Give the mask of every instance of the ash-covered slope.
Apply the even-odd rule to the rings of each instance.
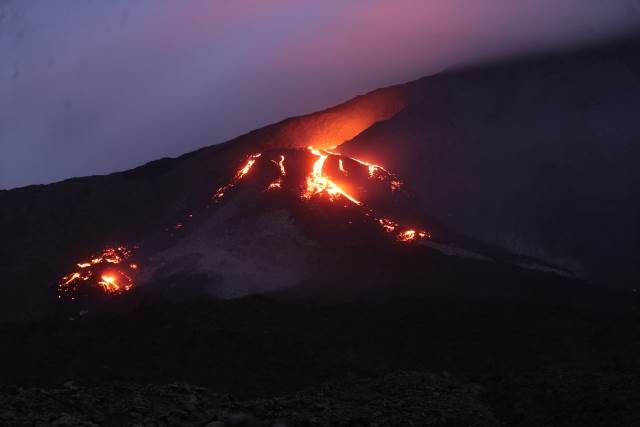
[[[587,273],[590,278],[627,285],[639,280],[640,242],[640,125],[640,40],[627,41],[573,53],[563,53],[445,72],[419,81],[411,87],[413,96],[420,99],[389,120],[375,125],[336,150],[372,162],[384,160],[385,165],[404,177],[426,211],[462,233],[521,253],[544,258]]]

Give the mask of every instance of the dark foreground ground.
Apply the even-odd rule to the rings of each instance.
[[[580,283],[563,282],[548,275],[520,276],[513,289],[542,279],[539,293],[529,291],[526,296],[500,289],[501,297],[478,294],[447,283],[448,292],[437,292],[435,283],[427,293],[393,291],[393,295],[336,302],[325,300],[299,302],[292,294],[224,301],[201,299],[195,302],[140,301],[136,307],[117,314],[85,315],[31,323],[1,323],[0,425],[249,425],[312,426],[336,425],[365,426],[422,425],[465,426],[515,425],[526,426],[640,426],[640,323],[633,294],[606,294]],[[466,280],[474,287],[490,285]],[[549,289],[564,283],[554,294]]]

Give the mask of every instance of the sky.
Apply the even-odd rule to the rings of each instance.
[[[107,173],[128,169],[158,158],[179,155],[204,146],[215,144],[292,115],[300,115],[328,107],[375,88],[412,80],[457,65],[511,54],[565,48],[615,36],[640,28],[640,0],[179,0],[0,0],[0,189],[57,181],[71,177]]]

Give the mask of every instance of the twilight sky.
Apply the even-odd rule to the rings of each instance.
[[[126,169],[163,156],[175,156],[206,145],[214,144],[283,118],[325,108],[372,89],[421,77],[455,64],[507,54],[571,46],[640,28],[640,0],[182,0],[0,0],[0,189]]]

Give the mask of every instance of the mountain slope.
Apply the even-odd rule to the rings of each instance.
[[[170,258],[186,269],[193,267],[193,246],[201,246],[197,260],[208,256],[217,268],[201,271],[212,283],[221,265],[237,265],[225,271],[258,271],[275,264],[271,279],[292,285],[306,280],[308,259],[316,266],[322,266],[310,249],[319,244],[328,253],[334,250],[328,234],[340,244],[371,245],[361,231],[392,214],[393,219],[436,232],[430,249],[451,254],[503,260],[550,270],[543,262],[521,259],[477,241],[502,245],[512,251],[583,269],[593,278],[625,283],[638,272],[633,263],[638,254],[638,171],[634,164],[639,147],[640,124],[632,117],[640,108],[637,44],[629,43],[584,52],[521,60],[449,72],[373,92],[324,111],[280,122],[229,141],[172,159],[162,159],[129,171],[103,176],[77,178],[45,186],[34,186],[0,192],[0,233],[8,243],[0,249],[2,317],[38,318],[56,299],[56,283],[72,264],[111,245],[142,245],[144,258],[166,253],[167,247],[187,248],[187,254],[175,249]],[[224,219],[208,241],[189,240],[211,217],[214,225],[224,216],[212,195],[234,182],[239,168],[254,156],[266,152],[281,155],[306,158],[296,168],[298,177],[286,191],[297,196],[275,203],[262,195],[275,166],[241,183],[251,190],[229,201],[235,210],[232,221],[248,216],[229,246],[214,234],[226,230],[230,219]],[[337,221],[355,221],[331,209],[299,209],[299,198],[308,176],[320,157],[327,157],[326,176],[349,189],[352,184],[367,197],[364,207],[352,211],[364,228],[346,238],[334,232]],[[376,184],[378,170],[393,171],[406,183],[401,192],[410,196],[398,204],[388,177],[382,193],[389,204],[376,205],[377,187],[339,179],[352,173]],[[259,226],[265,220],[267,232],[276,223],[288,240],[286,252],[278,234],[267,234],[261,244],[274,249],[259,248],[249,228]],[[295,259],[304,275],[281,276]],[[187,231],[174,229],[193,213],[195,225]],[[143,280],[164,282],[168,276],[151,275],[142,269]],[[314,155],[304,148],[311,145],[317,150],[337,148]],[[339,161],[352,164],[350,171],[337,170]],[[279,251],[290,254],[290,259],[274,257]],[[234,282],[249,280],[244,272]],[[149,260],[155,271],[164,267]],[[386,170],[362,161],[384,165]],[[265,212],[266,217],[255,216],[253,212]],[[244,254],[236,248],[245,244]]]
[[[427,212],[464,234],[503,246],[513,251],[543,258],[586,273],[589,277],[607,283],[629,284],[639,280],[640,239],[640,130],[640,40],[628,41],[572,53],[562,53],[445,72],[422,80],[412,86],[413,95],[420,99],[389,120],[374,125],[336,151],[372,162],[382,162],[405,178]]]
[[[312,142],[320,148],[336,144],[352,137],[376,121],[388,118],[405,106],[407,97],[405,87],[400,86],[376,91],[325,111],[286,120],[239,137],[226,143],[205,148],[176,159],[162,159],[129,171],[109,175],[72,179],[49,185],[32,186],[0,192],[0,234],[7,243],[0,248],[0,295],[0,311],[3,317],[38,317],[43,307],[55,292],[55,282],[70,260],[82,257],[105,246],[125,242],[136,242],[173,224],[182,217],[186,209],[201,210],[210,202],[212,194],[232,177],[238,165],[247,155],[266,148],[285,147],[305,147]]]

